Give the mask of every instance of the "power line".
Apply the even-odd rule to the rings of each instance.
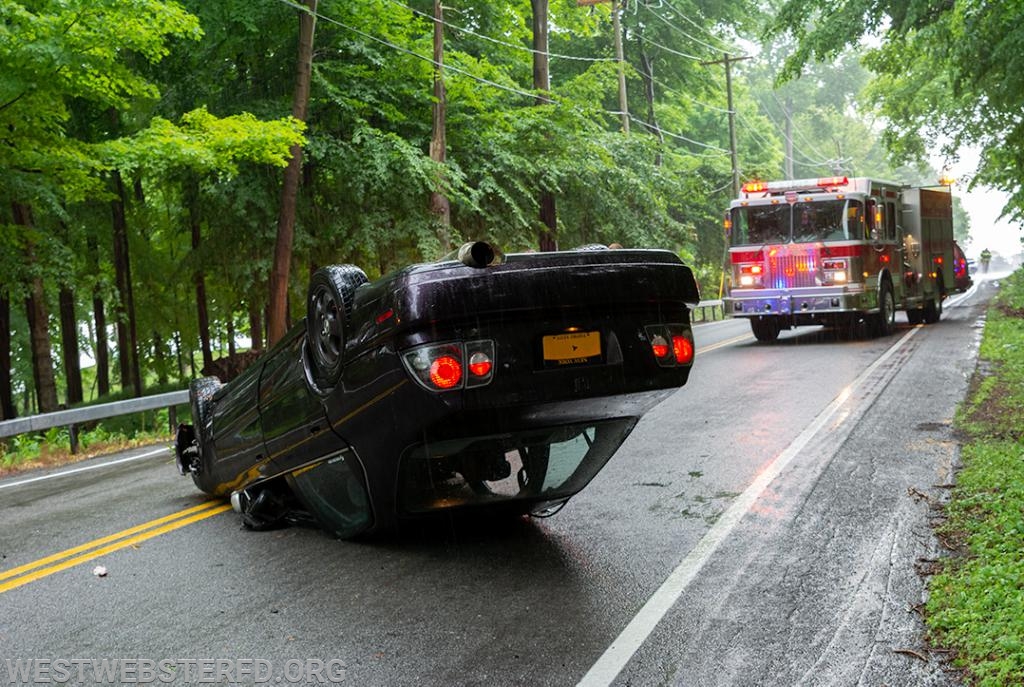
[[[642,35],[638,35],[639,39],[643,41],[675,55],[700,62],[703,58],[685,53],[668,47],[649,39]]]
[[[721,157],[729,154],[729,151],[714,145],[702,143],[682,135],[670,132],[662,128],[650,124],[632,115],[629,115],[630,119],[649,131],[659,131],[663,134],[668,136],[702,148],[717,151],[716,154],[712,155],[705,153],[694,153],[694,155],[709,157]],[[611,112],[606,110],[610,114],[614,114]],[[614,113],[617,115],[622,113]]]
[[[517,50],[537,55],[544,55],[550,58],[589,62],[615,62],[616,58],[604,57],[589,57],[565,55],[543,51],[539,51],[524,45],[504,41],[472,31],[444,20],[440,20],[441,24],[456,31],[470,35],[480,39]],[[398,0],[388,0],[393,4],[397,5],[432,22],[440,21],[431,15],[408,6]]]
[[[776,148],[777,142],[773,142],[767,139],[762,133],[760,128],[748,121],[744,114],[737,112],[738,120],[741,125],[763,146],[767,149],[772,149]],[[798,162],[803,165],[815,167],[821,167],[830,168],[837,161],[833,160],[814,161],[809,158],[798,150],[794,149],[804,159]]]
[[[657,18],[675,31],[689,40],[697,44],[707,48],[715,52],[720,52],[722,48],[711,45],[700,39],[693,36],[673,23],[668,19],[655,11],[644,2],[640,5],[650,14]],[[675,8],[671,8],[680,16],[686,17]]]
[[[826,157],[816,150],[812,152],[817,153],[820,157],[825,158],[823,161],[815,161],[794,146],[794,152],[799,154],[806,161],[800,164],[809,164],[817,166],[827,166],[832,164],[834,160]],[[756,94],[752,94],[761,106],[764,115],[785,138],[784,128],[780,126],[778,122],[773,118],[762,100]]]
[[[336,25],[374,42],[384,45],[405,54],[422,60],[435,66],[439,66],[432,56],[426,56],[351,26],[334,18],[315,12],[314,16],[329,23]],[[511,87],[480,77],[460,68],[445,64],[444,68],[461,74],[481,83],[525,97],[534,98],[536,94]],[[721,154],[728,154],[727,150],[714,145],[706,144],[676,133],[663,130],[661,132],[668,136],[705,149],[716,151]],[[277,0],[281,3],[301,11],[310,12],[306,6],[298,4],[292,0]],[[607,110],[600,110],[604,113],[618,117],[623,116],[623,112]],[[649,129],[654,129],[648,124],[630,115],[630,119]],[[694,155],[712,156],[706,154],[692,153]],[[718,153],[712,157],[719,157]]]
[[[702,107],[722,113],[728,113],[728,109],[706,103],[696,99],[689,95],[673,88],[656,78],[650,77],[652,81],[661,87],[665,91],[671,93],[691,102]]]
[[[721,44],[717,47],[704,44],[717,52],[728,48],[727,52],[731,54],[740,54],[735,51],[735,47],[729,44],[718,36],[714,34],[704,26],[692,19],[681,9],[677,7],[671,2],[662,2],[659,0],[659,5],[666,5],[676,12],[677,15],[688,23]]]
[[[434,60],[432,56],[426,56],[370,34],[330,17],[315,11],[314,16],[320,19],[336,25],[367,39],[386,46],[408,55],[425,61],[436,67],[442,66]],[[443,69],[461,74],[481,83],[522,96],[535,99],[536,94],[527,92],[486,79],[449,64],[445,64]],[[309,12],[309,8],[289,0],[277,0],[283,4],[301,11]]]
[[[821,152],[817,150],[813,143],[803,135],[801,131],[794,124],[793,129],[796,134],[810,147],[813,153],[821,157],[825,157]],[[771,93],[776,102],[785,113],[786,109],[779,99],[775,91],[771,91]]]

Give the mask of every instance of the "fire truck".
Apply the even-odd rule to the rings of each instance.
[[[904,310],[910,324],[938,322],[942,313],[943,301],[955,287],[952,206],[949,189],[918,188],[878,179],[837,177],[746,183],[726,216],[731,272],[723,310],[732,317],[749,319],[754,338],[765,343],[776,339],[781,330],[803,325],[823,325],[857,330],[865,324],[872,335],[883,336],[894,332],[896,310]]]

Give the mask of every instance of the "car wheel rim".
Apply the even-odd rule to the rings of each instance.
[[[341,324],[337,304],[331,294],[325,290],[321,290],[314,295],[314,320],[312,324],[312,336],[318,357],[325,365],[330,366],[334,365],[340,356],[341,348]]]

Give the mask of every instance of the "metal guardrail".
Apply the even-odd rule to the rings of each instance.
[[[0,439],[26,433],[46,430],[55,427],[68,427],[72,453],[77,452],[77,425],[86,422],[167,407],[170,415],[169,422],[172,431],[177,423],[176,418],[175,406],[189,403],[189,390],[172,392],[67,410],[60,411],[13,419],[0,422]]]
[[[695,314],[698,310],[701,314],[701,319],[695,321],[708,322],[707,310],[711,310],[711,320],[719,319],[716,313],[724,317],[723,300],[707,300],[701,301],[694,307]]]

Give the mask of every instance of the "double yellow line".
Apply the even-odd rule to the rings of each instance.
[[[0,573],[0,594],[69,568],[221,513],[230,510],[231,506],[221,501],[208,501],[203,503],[92,541]]]

